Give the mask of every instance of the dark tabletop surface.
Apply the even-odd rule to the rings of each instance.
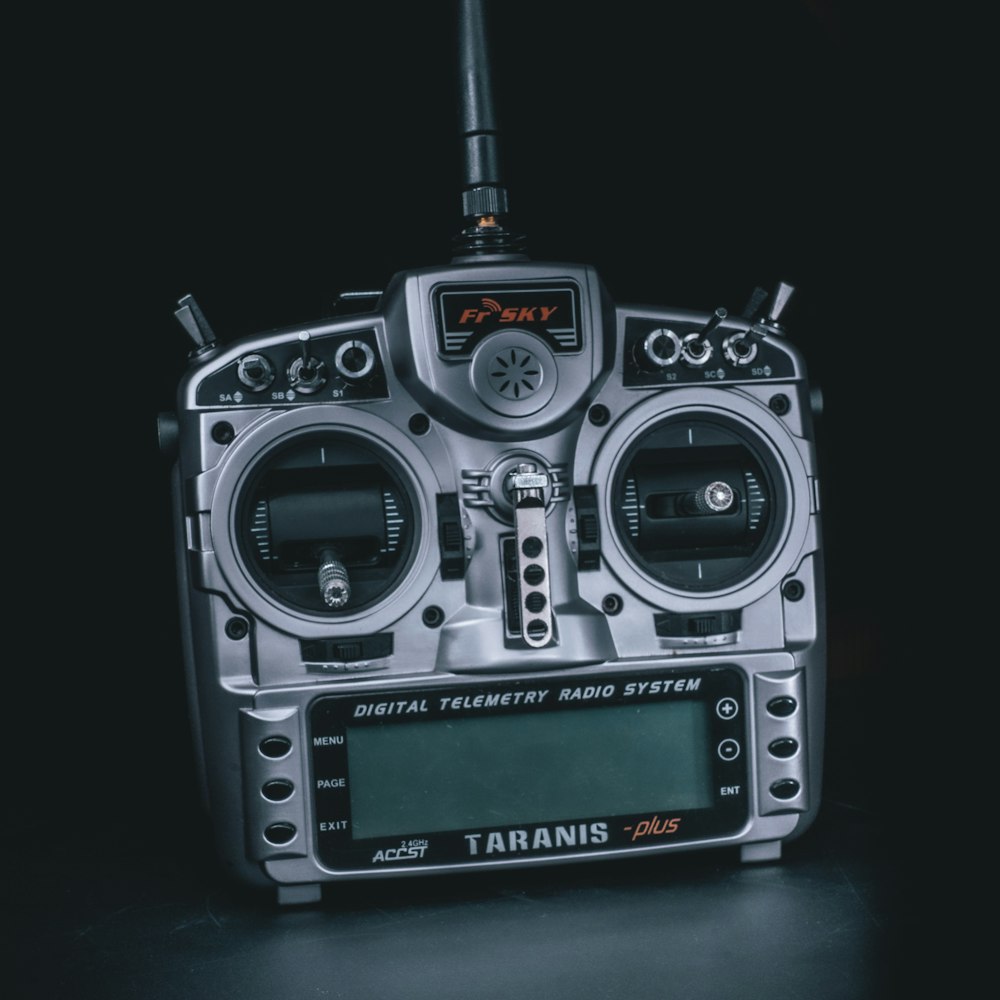
[[[888,852],[875,820],[847,808],[831,804],[806,839],[788,848],[782,863],[744,866],[729,852],[569,867],[507,874],[329,886],[321,905],[278,909],[272,900],[231,887],[191,840],[176,851],[163,842],[144,847],[129,841],[127,831],[76,841],[20,869],[30,885],[17,922],[24,935],[16,957],[23,997],[163,998],[370,997],[431,998],[582,997],[801,998],[845,1000],[884,996],[894,972],[892,939],[894,910],[885,879]]]

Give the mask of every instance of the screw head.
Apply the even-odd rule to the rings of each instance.
[[[771,410],[778,415],[782,416],[788,413],[791,408],[791,404],[787,395],[779,393],[771,397],[768,403]]]
[[[422,611],[422,620],[424,625],[429,628],[437,628],[444,622],[444,611],[439,607],[431,604]]]
[[[610,412],[608,408],[602,404],[595,404],[588,412],[588,418],[594,426],[604,426],[610,421]]]
[[[246,637],[249,631],[249,625],[247,621],[240,617],[233,617],[226,622],[225,628],[225,632],[228,637],[233,640],[240,640]]]
[[[617,594],[612,593],[605,596],[602,601],[601,607],[605,614],[612,616],[620,613],[624,603],[622,598]]]
[[[231,443],[235,436],[235,431],[230,423],[222,421],[213,425],[211,432],[212,439],[217,443],[224,445]]]

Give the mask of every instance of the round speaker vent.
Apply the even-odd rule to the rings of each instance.
[[[545,344],[532,334],[518,330],[502,330],[490,335],[477,348],[470,367],[470,377],[473,388],[480,400],[491,410],[505,416],[528,416],[537,412],[550,401],[556,389],[557,370],[554,358]]]
[[[541,364],[532,352],[511,348],[495,355],[489,367],[490,383],[496,393],[506,399],[524,399],[535,393],[543,382],[543,373]]]

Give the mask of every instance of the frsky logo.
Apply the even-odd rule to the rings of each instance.
[[[470,355],[484,339],[499,331],[512,328],[530,332],[545,341],[554,353],[577,353],[582,347],[579,292],[575,285],[552,286],[532,285],[513,287],[488,285],[472,288],[465,284],[441,286],[435,293],[440,351],[443,356],[458,358]]]
[[[478,324],[495,315],[500,322],[509,323],[518,322],[522,323],[547,322],[557,310],[559,306],[516,306],[502,307],[496,299],[484,297],[481,301],[481,308],[467,308],[462,311],[458,321],[458,325]]]

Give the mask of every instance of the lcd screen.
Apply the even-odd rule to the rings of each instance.
[[[488,826],[552,822],[662,810],[694,810],[713,807],[712,760],[708,704],[700,699],[488,716],[466,717],[348,727],[348,762],[353,836],[356,840],[387,836],[460,830]]]

